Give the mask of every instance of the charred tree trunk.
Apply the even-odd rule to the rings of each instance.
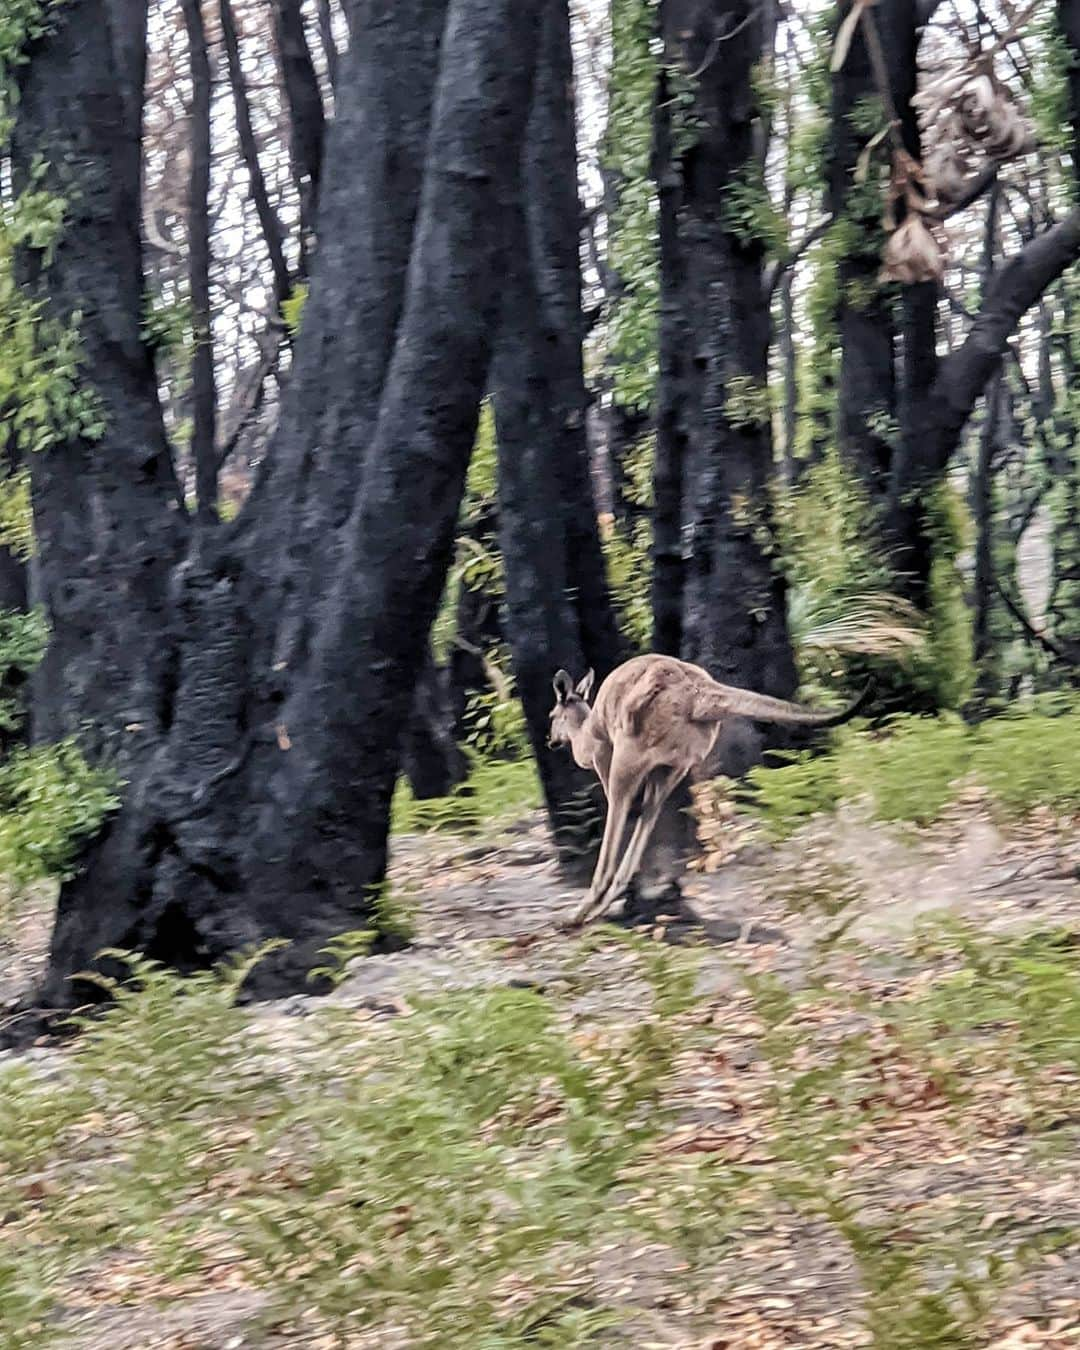
[[[326,63],[327,73],[331,88],[336,91],[337,83],[338,52],[333,31],[333,14],[331,0],[318,0],[318,7],[317,11],[320,41]]]
[[[467,776],[468,764],[453,734],[453,716],[442,675],[429,649],[418,677],[412,713],[402,742],[402,765],[415,797],[424,800],[448,795]]]
[[[162,692],[169,670],[169,576],[187,534],[162,424],[153,361],[142,340],[143,280],[140,241],[140,150],[138,134],[144,66],[145,7],[119,0],[82,0],[56,16],[55,31],[35,44],[19,74],[20,95],[11,144],[13,184],[16,193],[31,185],[39,159],[47,165],[43,186],[74,204],[50,258],[26,246],[16,251],[16,277],[25,290],[47,302],[53,317],[66,324],[78,313],[83,362],[102,412],[100,437],[77,436],[31,459],[36,551],[30,578],[30,603],[45,607],[52,638],[33,685],[32,734],[39,741],[85,732],[90,749],[108,749],[123,774],[153,745],[163,729]]]
[[[385,869],[389,804],[400,761],[400,742],[446,571],[499,309],[508,211],[518,199],[516,179],[538,40],[539,0],[453,0],[444,29],[435,3],[370,0],[364,40],[351,49],[329,147],[339,171],[323,204],[323,239],[286,409],[267,468],[237,525],[195,551],[175,573],[174,593],[122,690],[129,700],[145,686],[153,691],[143,755],[131,757],[125,805],[88,853],[86,870],[63,890],[42,998],[62,1007],[92,992],[69,980],[104,946],[135,947],[183,968],[207,964],[248,943],[281,936],[292,945],[257,968],[251,987],[262,993],[297,986],[331,934],[363,924]],[[19,111],[20,164],[35,150],[78,149],[58,162],[79,164],[80,216],[43,282],[55,307],[71,291],[117,302],[92,312],[137,332],[141,303],[136,248],[129,271],[87,257],[99,234],[113,249],[138,219],[137,138],[125,121],[105,51],[99,0],[76,0],[28,64]],[[138,472],[159,462],[147,450],[147,426],[160,428],[149,361],[140,422],[128,403],[116,413],[142,430],[138,459],[113,430],[109,445],[134,509],[149,495],[167,521],[175,520],[168,481]],[[318,565],[272,567],[291,508],[328,522],[344,506],[344,520]],[[292,664],[278,670],[272,631],[288,600],[316,615],[306,649]],[[354,435],[366,451],[354,503],[343,500],[343,467]],[[72,501],[85,483],[85,458],[98,450],[81,444],[68,451]],[[56,551],[56,531],[45,530],[47,567],[60,585],[70,554]],[[86,325],[98,384],[114,352]],[[153,661],[164,627],[174,637],[168,674]],[[388,206],[380,173],[400,176],[403,198]],[[116,592],[79,556],[89,581],[114,605]],[[86,636],[71,634],[64,649],[76,661],[85,655]],[[130,149],[131,178],[103,172]],[[391,236],[376,228],[392,208],[400,213]],[[405,117],[383,116],[396,97],[405,104]],[[158,568],[175,556],[159,546],[150,559]]]
[[[881,204],[873,177],[861,189],[855,180],[856,166],[871,134],[855,125],[859,108],[879,98],[863,23],[859,25],[841,69],[833,76],[828,174],[828,207],[837,225],[851,242],[839,260],[837,270],[838,324],[841,355],[838,397],[837,441],[842,458],[879,503],[887,490],[898,411],[895,365],[896,328],[892,298],[877,282],[881,258],[880,218]],[[892,29],[894,12],[911,2],[902,0],[877,8],[884,28]],[[904,106],[900,88],[893,88],[896,106]],[[896,64],[902,64],[906,50],[896,51]],[[882,46],[897,34],[882,32]]]
[[[290,290],[289,272],[284,253],[284,231],[270,201],[252,124],[247,87],[242,68],[234,14],[230,0],[219,0],[222,35],[233,98],[240,151],[248,177],[249,188],[266,247],[274,283],[275,311],[279,311],[282,301],[288,297]]]
[[[886,529],[893,546],[893,559],[898,574],[918,577],[923,564],[920,554],[922,519],[921,501],[927,490],[941,478],[959,444],[964,429],[990,377],[998,369],[1008,341],[1024,313],[1063,272],[1080,257],[1080,209],[1076,209],[1055,226],[1034,238],[997,269],[966,340],[939,364],[938,372],[923,401],[911,411],[912,431],[904,440],[909,451],[894,464],[887,504]]]
[[[181,0],[188,41],[192,92],[191,117],[191,162],[187,205],[189,260],[189,286],[191,299],[194,349],[192,361],[192,432],[191,449],[195,470],[198,521],[205,524],[217,521],[217,457],[215,444],[216,394],[210,287],[210,239],[209,200],[211,157],[211,77],[201,0]]]
[[[678,403],[686,437],[681,497],[685,533],[680,652],[722,681],[786,697],[795,690],[796,674],[786,623],[784,586],[761,539],[770,527],[767,485],[774,466],[767,390],[769,311],[764,282],[764,246],[756,235],[730,220],[729,188],[742,177],[762,171],[755,137],[761,124],[751,77],[772,28],[751,0],[712,6],[697,0],[667,0],[663,22],[668,61],[681,67],[693,90],[691,141],[677,162],[681,199],[675,212],[662,215],[662,228],[676,227],[683,276],[678,295],[661,294],[667,322],[680,328],[678,339],[685,365]],[[723,59],[714,59],[717,40],[724,41]]]
[[[306,37],[300,0],[272,0],[276,42],[285,97],[289,110],[291,170],[300,198],[302,240],[305,252],[314,237],[325,136],[325,115],[317,76]]]
[[[685,382],[688,376],[685,322],[685,268],[679,222],[682,205],[682,180],[672,141],[672,93],[666,64],[661,67],[655,113],[654,167],[659,205],[660,314],[659,319],[659,371],[653,475],[652,611],[653,615],[653,651],[678,657],[682,646],[683,552],[683,476],[688,437],[683,418],[686,402]]]
[[[569,19],[565,0],[545,0],[542,42],[522,174],[522,197],[508,217],[508,269],[503,288],[502,324],[491,378],[499,450],[499,523],[506,582],[505,626],[520,694],[561,859],[577,865],[591,842],[582,836],[583,802],[592,794],[593,783],[564,752],[547,747],[552,675],[561,667],[582,674],[591,665],[600,681],[618,660],[620,641],[606,584],[590,478],[586,436],[580,292],[579,231],[580,215],[576,181],[559,167],[576,163]]]

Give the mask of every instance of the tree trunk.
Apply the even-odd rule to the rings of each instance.
[[[402,741],[402,765],[416,799],[423,800],[446,796],[466,778],[468,763],[453,735],[453,716],[442,675],[428,650],[417,680],[413,709]]]
[[[239,44],[231,0],[219,0],[221,28],[234,104],[238,141],[248,178],[249,188],[266,247],[274,283],[274,307],[276,313],[290,293],[290,279],[284,252],[284,231],[270,201],[252,124],[249,98],[240,58]]]
[[[429,629],[444,581],[499,308],[508,212],[513,201],[538,36],[538,0],[454,0],[447,19],[430,135],[412,138],[432,91],[416,86],[419,65],[436,66],[406,6],[385,0],[383,23],[364,25],[368,40],[351,49],[331,138],[332,189],[324,206],[323,239],[286,410],[267,470],[236,528],[190,557],[178,574],[170,620],[178,640],[171,678],[158,690],[167,710],[151,752],[136,766],[123,808],[88,853],[86,870],[62,892],[43,1000],[62,1007],[92,991],[70,980],[104,945],[136,948],[184,968],[214,961],[248,943],[283,936],[292,945],[258,967],[250,984],[259,993],[297,987],[331,934],[364,925],[385,868],[389,806],[400,757],[400,730],[409,715]],[[312,454],[324,430],[309,424],[315,394],[328,421],[363,437],[363,482],[328,560],[331,580],[290,567],[286,578],[317,614],[306,659],[287,671],[271,671],[264,582],[281,539],[263,532],[287,521],[290,502],[313,509],[317,482],[327,516],[340,506],[340,481]],[[409,142],[428,145],[420,207],[407,241],[364,233],[381,209],[379,170],[402,121],[373,123],[370,113],[410,86]],[[93,0],[81,0],[69,13],[80,21],[47,40],[30,65],[30,85],[69,92],[108,74],[85,61]],[[137,192],[109,214],[112,231],[137,215]],[[398,334],[389,363],[370,347],[387,326]],[[281,516],[266,509],[283,483],[295,491]],[[409,183],[421,170],[398,155],[391,168]],[[65,122],[80,129],[88,119],[76,96]],[[359,306],[341,314],[338,281]],[[83,234],[76,228],[70,247],[78,257]],[[368,249],[372,271],[356,282]],[[379,65],[380,58],[398,62],[395,76]],[[140,315],[137,289],[127,314]],[[124,118],[109,108],[118,132]]]
[[[859,24],[842,67],[832,78],[828,180],[828,207],[835,221],[833,229],[843,229],[849,242],[837,265],[837,315],[841,356],[837,409],[837,443],[843,460],[868,490],[872,501],[881,501],[887,489],[894,441],[898,433],[898,397],[895,374],[895,325],[893,300],[877,279],[881,260],[880,201],[874,168],[863,186],[855,181],[856,166],[871,134],[857,125],[857,111],[879,97],[863,23]],[[895,16],[900,9],[910,8],[910,0],[892,0],[874,12],[882,18],[882,46],[889,50],[889,39],[897,38]],[[903,44],[888,58],[896,107],[906,105],[899,84],[907,82],[900,73],[908,47]]]
[[[160,413],[154,367],[141,335],[144,290],[140,243],[140,150],[138,133],[144,60],[145,7],[122,0],[79,0],[55,15],[55,30],[33,47],[28,63],[18,68],[20,94],[10,148],[14,191],[29,187],[39,158],[47,167],[41,186],[69,200],[71,210],[50,257],[25,246],[15,252],[16,279],[26,291],[47,301],[54,319],[67,324],[78,313],[83,365],[100,408],[101,436],[78,435],[31,459],[36,554],[31,568],[29,601],[44,606],[52,630],[48,651],[33,681],[32,736],[40,742],[79,732],[91,749],[106,750],[122,775],[153,746],[162,728],[162,695],[171,662],[169,631],[169,576],[187,534]]]
[[[668,323],[678,323],[685,365],[679,400],[686,435],[682,504],[685,537],[681,653],[722,681],[785,697],[792,695],[797,681],[786,623],[784,584],[772,567],[766,541],[770,528],[767,486],[773,467],[768,388],[769,309],[763,280],[765,249],[752,227],[731,221],[729,198],[731,185],[761,172],[754,139],[760,122],[753,91],[753,72],[772,28],[750,0],[712,6],[697,0],[667,0],[663,21],[668,61],[679,65],[693,89],[689,143],[680,158],[681,204],[674,218],[684,275],[677,297],[661,296]],[[714,59],[717,39],[724,41],[723,59]],[[661,215],[662,229],[671,229],[671,212]]]
[[[321,93],[305,32],[300,0],[273,0],[272,6],[278,55],[285,98],[289,111],[291,171],[300,197],[302,252],[305,256],[315,233],[325,135],[325,117]]]
[[[217,521],[217,457],[215,444],[216,390],[210,288],[210,242],[209,199],[211,159],[211,77],[201,0],[181,0],[188,41],[192,92],[191,115],[191,161],[187,207],[189,282],[193,326],[192,389],[192,430],[191,449],[196,478],[197,518],[203,525]]]
[[[685,306],[685,265],[678,221],[682,207],[682,180],[673,145],[671,78],[664,63],[658,81],[655,121],[654,171],[657,183],[659,215],[660,312],[659,317],[659,369],[653,475],[652,607],[653,619],[653,651],[678,657],[682,646],[683,558],[683,476],[688,434],[683,420],[687,394],[688,363],[683,313]]]
[[[620,641],[606,585],[589,473],[581,344],[579,233],[580,214],[575,179],[560,172],[560,166],[576,163],[569,22],[566,0],[545,0],[543,37],[522,175],[522,199],[509,216],[508,269],[503,288],[502,324],[492,375],[492,390],[499,449],[499,522],[506,583],[505,625],[516,679],[561,860],[575,866],[590,849],[590,832],[582,833],[583,802],[592,795],[594,783],[564,752],[547,746],[553,673],[563,667],[580,676],[591,665],[601,681],[618,660]]]
[[[912,410],[912,434],[904,440],[905,451],[893,464],[886,518],[887,536],[893,545],[893,561],[899,575],[919,576],[922,565],[919,548],[923,496],[945,471],[986,383],[998,368],[1008,340],[1024,314],[1080,254],[1080,209],[1076,209],[1058,224],[1034,238],[998,268],[965,341],[940,363],[936,378],[922,402]]]

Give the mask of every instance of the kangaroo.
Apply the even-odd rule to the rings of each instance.
[[[591,669],[576,686],[567,671],[559,670],[552,681],[557,701],[550,715],[549,746],[568,746],[578,766],[596,772],[608,801],[607,821],[591,885],[572,925],[576,927],[606,912],[635,876],[664,803],[682,780],[707,760],[726,718],[741,717],[756,721],[822,727],[837,725],[858,714],[873,692],[869,684],[856,701],[838,713],[823,713],[716,681],[701,667],[667,656],[646,654],[623,663],[604,680],[590,708],[594,674]],[[641,811],[620,863],[615,860],[638,792],[643,793]]]

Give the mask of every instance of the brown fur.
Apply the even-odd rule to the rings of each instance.
[[[815,712],[784,701],[719,683],[700,667],[667,656],[649,655],[627,660],[604,681],[590,710],[587,700],[592,686],[592,672],[574,689],[569,676],[560,671],[554,680],[557,702],[551,714],[551,744],[568,744],[578,765],[597,773],[610,805],[603,841],[590,889],[574,923],[579,924],[606,911],[627,886],[640,865],[649,838],[665,801],[680,782],[708,759],[725,719],[739,716],[762,721],[819,726],[834,725],[853,716],[869,698],[869,687],[855,704],[837,714]],[[615,859],[637,794],[643,793],[642,810],[620,862]]]

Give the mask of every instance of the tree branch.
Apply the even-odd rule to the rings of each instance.
[[[919,461],[909,463],[904,455],[898,456],[891,486],[892,506],[921,480],[938,476],[947,466],[981,392],[1002,357],[1008,340],[1024,314],[1080,254],[1080,207],[1055,226],[1034,238],[996,272],[986,297],[963,344],[944,360],[919,418],[918,434],[910,439],[918,446]]]
[[[1080,646],[1056,639],[1034,625],[1017,601],[1010,596],[1001,584],[997,581],[996,588],[1005,606],[1030,639],[1039,645],[1051,655],[1071,666],[1080,668]]]
[[[208,209],[211,163],[211,84],[209,58],[200,0],[181,0],[188,41],[192,88],[190,177],[187,210],[189,254],[189,282],[193,320],[192,401],[193,414],[192,453],[195,461],[198,517],[203,523],[216,521],[217,483],[217,463],[214,444],[216,408],[216,395],[210,299],[210,226]]]
[[[325,116],[320,88],[306,37],[299,0],[273,0],[274,25],[285,95],[290,112],[290,155],[292,174],[300,195],[302,232],[306,240],[314,235],[325,130]]]
[[[261,166],[251,119],[250,102],[241,64],[236,24],[230,0],[219,0],[222,34],[234,104],[238,137],[242,156],[248,177],[251,196],[264,238],[274,280],[275,311],[280,312],[280,304],[290,294],[291,284],[283,246],[284,232],[270,201],[265,178]]]
[[[830,212],[809,229],[805,235],[794,244],[786,257],[775,261],[766,271],[764,286],[767,301],[771,301],[777,288],[784,276],[792,270],[811,247],[823,237],[833,222],[834,217]]]

